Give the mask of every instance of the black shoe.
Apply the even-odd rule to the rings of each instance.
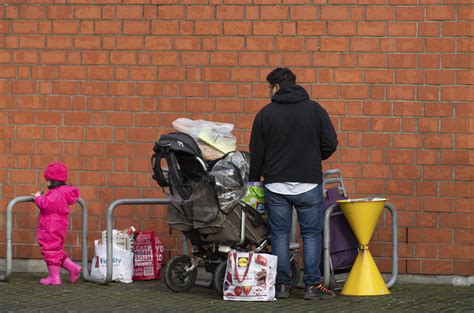
[[[327,300],[332,298],[335,297],[335,293],[331,290],[327,288],[321,283],[320,284],[314,285],[307,285],[305,288],[304,299],[307,300],[316,300],[318,299],[323,300]]]
[[[276,285],[276,292],[275,297],[278,299],[287,299],[289,296],[290,290],[290,286],[288,285],[282,284],[278,284],[280,285]]]

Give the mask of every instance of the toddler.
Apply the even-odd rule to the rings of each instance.
[[[68,172],[65,164],[58,162],[53,162],[47,166],[44,172],[44,177],[49,191],[42,196],[42,192],[38,191],[33,194],[35,203],[40,210],[37,229],[37,239],[41,249],[41,253],[48,267],[48,277],[40,280],[40,284],[45,285],[61,285],[60,270],[61,266],[70,273],[69,281],[74,284],[80,276],[81,271],[81,267],[73,262],[67,255],[64,249],[64,244],[69,224],[70,205],[76,203],[79,197],[79,189],[73,186],[66,184]]]

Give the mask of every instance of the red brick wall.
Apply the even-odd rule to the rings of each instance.
[[[397,207],[399,216],[400,273],[474,275],[473,156],[472,118],[474,113],[472,101],[472,22],[474,14],[470,1],[354,0],[66,0],[19,0],[0,6],[0,209],[3,213],[11,198],[29,194],[43,185],[42,170],[48,162],[58,158],[70,165],[70,182],[81,187],[81,194],[89,206],[89,236],[91,243],[105,227],[106,208],[113,200],[126,197],[164,197],[151,177],[149,160],[154,142],[160,134],[171,130],[171,122],[178,117],[197,118],[234,123],[240,149],[246,150],[254,114],[269,101],[265,76],[273,67],[286,66],[295,70],[299,81],[329,112],[338,130],[340,145],[338,152],[325,164],[325,168],[341,168],[350,196],[384,195]],[[180,238],[170,232],[165,221],[166,208],[157,206],[135,207],[117,208],[116,228],[135,225],[138,229],[157,229],[169,252],[180,252]],[[34,231],[37,213],[32,204],[21,204],[14,208],[14,258],[40,258]],[[390,216],[386,213],[387,221],[381,219],[370,247],[382,270],[390,272],[391,248]],[[67,247],[75,258],[80,258],[81,209],[75,207]],[[5,254],[5,217],[0,217],[0,257]]]

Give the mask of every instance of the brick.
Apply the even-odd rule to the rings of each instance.
[[[74,17],[74,8],[75,7],[71,6],[57,5],[59,6],[48,6],[47,9],[47,17],[50,19],[63,19],[61,20],[68,19],[73,19]]]
[[[19,39],[19,47],[22,48],[44,48],[46,45],[46,40],[44,36],[41,36],[36,35],[32,36],[20,36]]]
[[[187,9],[187,16],[186,14],[187,19],[193,20],[210,19],[214,19],[214,13],[215,7],[213,6],[203,6],[197,5],[195,6],[189,6]]]
[[[155,67],[145,67],[141,66],[143,67],[130,67],[130,79],[133,80],[156,80],[157,75],[157,71]]]
[[[454,52],[455,50],[455,40],[451,38],[427,38],[426,41],[426,51],[430,53],[437,52]]]
[[[59,68],[59,75],[61,79],[68,80],[73,79],[71,80],[76,80],[85,79],[85,67],[81,66],[66,66],[60,65]]]
[[[142,19],[144,16],[144,9],[145,7],[137,5],[127,5],[122,6],[118,5],[117,7],[116,5],[116,18],[119,19]]]
[[[201,41],[199,38],[191,37],[176,37],[174,41],[174,45],[175,49],[180,50],[199,50],[201,47]]]
[[[12,32],[14,33],[18,33],[33,34],[38,33],[38,22],[34,21],[13,21],[11,25]],[[6,22],[5,24],[1,24],[3,28],[7,29],[6,28]]]
[[[322,35],[326,34],[326,24],[323,22],[308,21],[304,21],[302,22],[298,21],[297,24],[297,35],[306,35],[313,36]]]
[[[121,34],[122,25],[122,21],[105,21],[101,20],[103,21],[95,21],[94,24],[95,28],[95,33],[98,34]]]
[[[158,18],[161,19],[184,19],[185,17],[185,7],[183,6],[178,6],[162,5],[158,7]]]
[[[244,11],[245,7],[244,6],[232,5],[220,5],[222,6],[217,6],[216,11],[216,15],[217,19],[230,20],[242,20],[244,17]]]
[[[297,21],[304,20],[312,20],[310,21],[317,19],[318,15],[318,7],[316,6],[312,6],[304,5],[302,6],[292,6],[290,9],[290,19],[293,20],[299,20]]]
[[[438,245],[434,244],[417,243],[416,245],[415,243],[415,257],[420,258],[436,258],[438,254]]]
[[[81,94],[90,95],[106,95],[107,93],[107,83],[105,82],[81,82],[80,87],[80,92]]]
[[[425,50],[425,41],[424,39],[416,38],[397,38],[395,43],[397,52],[424,52]]]
[[[352,22],[343,22],[339,21],[337,22],[333,22],[329,21],[328,24],[327,34],[330,36],[352,36],[356,34],[356,23]]]
[[[161,84],[144,82],[142,83],[137,83],[137,85],[136,89],[137,95],[146,96],[161,96],[163,93],[163,85]]]
[[[470,187],[469,185],[464,183],[465,182],[440,182],[439,189],[439,194],[442,196],[461,197],[465,196],[470,195],[470,190],[469,192]]]
[[[423,165],[423,179],[426,180],[450,180],[453,176],[453,169],[449,166],[436,165],[436,166],[429,165],[425,165],[424,167]]]
[[[128,50],[132,49],[135,50],[139,50],[144,48],[144,37],[140,36],[122,36],[118,38],[117,39],[117,48],[119,49]]]
[[[97,49],[101,48],[101,46],[102,42],[101,37],[91,36],[83,36],[79,37],[75,37],[74,42],[74,44],[75,48],[80,49]]]
[[[47,41],[47,48],[52,49],[72,49],[74,45],[73,38],[72,36],[56,36],[53,38],[48,38]],[[41,53],[45,52],[47,51],[43,51]]]
[[[426,228],[422,230],[423,243],[443,243],[447,244],[452,243],[453,235],[453,234],[452,230],[438,228],[440,229],[434,228]]]
[[[106,52],[92,51],[83,51],[82,54],[82,63],[85,64],[107,64],[108,62],[108,53]]]
[[[321,38],[320,42],[321,46],[320,51],[324,52],[325,51],[348,51],[349,49],[349,44],[350,42],[348,38],[338,37],[340,38]]]
[[[441,67],[444,68],[464,68],[466,64],[469,64],[470,60],[469,56],[464,54],[455,54],[444,53],[441,57]]]
[[[350,10],[349,12],[349,7],[345,6],[322,6],[320,12],[320,19],[323,20],[350,20],[349,16]]]
[[[87,78],[90,80],[112,80],[114,76],[114,73],[113,68],[106,66],[89,66],[88,69],[87,74]]]
[[[306,53],[297,53],[294,52],[290,53],[285,53],[283,56],[283,61],[282,65],[287,67],[300,66],[310,66],[312,61],[311,56]]]
[[[414,6],[412,7],[397,7],[395,10],[395,16],[397,21],[423,21],[425,18],[425,8],[423,7]]]
[[[101,17],[101,7],[99,6],[77,6],[74,11],[74,15],[75,19],[100,19]]]
[[[179,54],[176,52],[168,52],[170,51],[166,52],[152,53],[152,64],[155,65],[177,65],[179,62]]]
[[[469,229],[472,222],[471,221],[471,215],[469,214],[457,213],[459,214],[447,213],[443,213],[441,214],[440,215],[440,224],[439,226],[444,228]],[[456,257],[459,258],[459,256]]]
[[[289,7],[287,6],[262,6],[260,9],[260,18],[263,20],[284,20],[288,19],[289,13]]]
[[[424,197],[424,207],[423,211],[426,212],[452,212],[453,210],[453,200],[450,198],[432,197],[434,198],[428,197]]]
[[[179,33],[179,23],[176,21],[152,21],[151,28],[151,30],[152,34],[165,35],[165,34],[170,35]]]
[[[283,28],[283,26],[281,22],[277,21],[263,21],[259,22],[254,22],[251,24],[248,24],[248,29],[248,33],[240,33],[241,34],[250,34],[251,28],[252,24],[253,25],[253,34],[256,35],[275,35],[282,34]],[[229,21],[225,24],[230,23]],[[233,22],[234,24],[238,22]]]
[[[453,6],[443,6],[439,5],[437,6],[427,6],[426,11],[426,19],[429,20],[450,20],[454,19],[455,15],[455,7]]]
[[[148,21],[124,21],[123,24],[123,34],[149,34],[151,31],[150,26],[150,22]]]
[[[455,72],[455,83],[453,84],[464,85],[473,85],[474,83],[474,77],[471,72],[472,71],[466,70],[459,70]]]
[[[454,230],[455,238],[454,242],[457,244],[468,244],[472,245],[474,242],[474,230]]]
[[[419,25],[419,30],[418,32],[420,36],[429,37],[439,37],[441,34],[441,23],[435,22],[427,22]]]
[[[78,32],[79,28],[79,23],[76,21],[53,21],[52,25],[53,33],[58,34],[74,34]]]
[[[222,23],[219,21],[196,21],[195,24],[195,34],[198,35],[221,35],[222,33]]]
[[[188,99],[186,102],[186,108],[188,112],[212,112],[214,108],[214,103],[211,101],[206,100],[208,99]]]
[[[362,74],[363,74],[362,70],[336,70],[335,73],[335,82],[342,83],[361,83],[362,81]]]
[[[132,65],[137,63],[137,57],[136,52],[118,51],[111,51],[110,54],[110,64],[121,64],[125,65],[128,64]]]
[[[382,22],[358,22],[357,25],[357,35],[362,36],[384,36],[386,33],[386,24]]]
[[[393,20],[394,18],[394,9],[390,7],[378,6],[370,6],[366,8],[366,18],[368,21],[373,20]]]
[[[13,51],[12,58],[13,56],[13,62],[17,64],[34,64],[38,62],[37,52],[33,51],[17,50],[18,51]]]

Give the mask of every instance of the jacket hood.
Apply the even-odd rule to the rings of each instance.
[[[272,102],[283,103],[295,103],[310,99],[308,94],[304,88],[300,86],[295,84],[295,85],[288,86],[280,89],[274,94],[272,98]]]
[[[54,188],[63,194],[65,200],[68,205],[71,205],[77,202],[79,197],[79,189],[76,187],[68,185],[64,185],[56,188]]]

